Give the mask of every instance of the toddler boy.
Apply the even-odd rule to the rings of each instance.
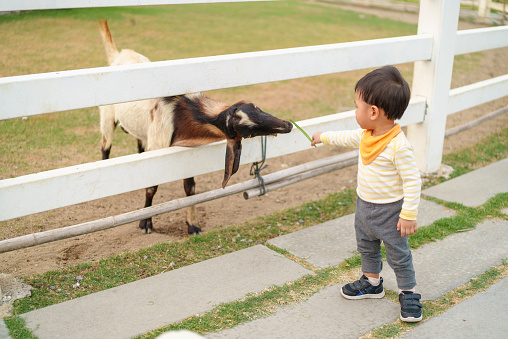
[[[361,262],[363,274],[358,281],[344,285],[341,290],[342,296],[348,299],[381,298],[385,295],[381,273],[382,268],[381,241],[385,244],[387,262],[394,270],[399,290],[399,300],[401,307],[400,320],[408,322],[419,322],[422,318],[420,294],[415,293],[416,282],[411,253],[408,242],[408,236],[416,232],[418,228],[416,218],[420,199],[421,185],[420,175],[416,165],[412,147],[395,121],[403,116],[410,99],[410,87],[397,69],[392,66],[386,66],[369,73],[359,80],[355,87],[356,119],[361,128],[353,131],[317,132],[312,137],[312,146],[319,143],[351,147],[360,149],[357,180],[357,197],[355,219],[355,227],[358,251],[361,255]]]

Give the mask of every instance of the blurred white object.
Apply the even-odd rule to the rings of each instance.
[[[200,339],[205,338],[205,337],[193,332],[192,332],[188,330],[179,330],[177,331],[169,331],[162,334],[156,337],[156,339]]]

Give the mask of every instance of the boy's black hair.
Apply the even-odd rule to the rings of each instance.
[[[384,110],[385,114],[389,120],[393,120],[400,119],[403,115],[409,103],[410,97],[410,89],[408,84],[404,79],[398,69],[393,66],[385,66],[367,74],[356,83],[355,90],[355,94],[357,91],[361,99],[370,105],[374,105]]]

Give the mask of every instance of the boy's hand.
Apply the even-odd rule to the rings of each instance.
[[[401,218],[400,217],[397,226],[397,230],[399,231],[400,229],[401,233],[401,237],[408,236],[414,234],[418,229],[417,221],[415,220],[408,220]]]
[[[322,133],[323,132],[317,132],[313,134],[312,137],[311,147],[315,146],[315,145],[320,143],[322,142],[320,138],[320,137]]]

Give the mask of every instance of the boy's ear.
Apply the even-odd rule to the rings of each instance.
[[[379,107],[374,105],[371,105],[370,108],[370,112],[369,110],[370,115],[370,119],[372,120],[376,120],[383,113]]]

